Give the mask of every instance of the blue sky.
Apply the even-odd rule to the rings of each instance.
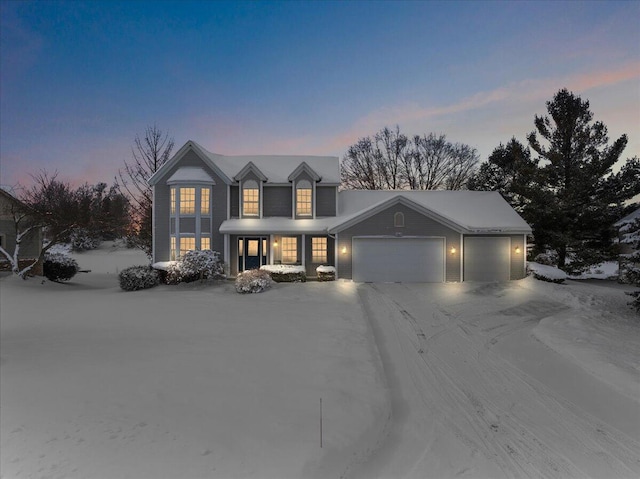
[[[522,141],[533,128],[534,114],[545,114],[545,103],[563,86],[589,100],[596,119],[607,124],[612,139],[627,132],[630,141],[623,158],[640,154],[640,2],[420,2],[364,1],[342,2],[180,2],[158,1],[23,2],[0,0],[0,184],[29,183],[29,174],[45,168],[72,182],[111,182],[124,161],[130,159],[133,138],[154,122],[176,139],[176,149],[190,138],[214,152],[225,154],[315,154],[343,156],[350,144],[385,127],[398,124],[405,133],[445,133],[450,140],[471,144],[484,160],[496,146],[514,136]]]

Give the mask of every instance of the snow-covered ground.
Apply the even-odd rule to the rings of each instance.
[[[76,255],[81,268],[93,271],[79,274],[68,284],[0,278],[0,406],[0,456],[2,477],[102,478],[357,477],[365,478],[462,477],[640,477],[640,320],[627,305],[622,289],[574,281],[559,285],[528,279],[511,283],[413,284],[356,284],[349,282],[278,284],[264,294],[236,295],[232,284],[162,286],[128,294],[117,287],[117,272],[130,264],[146,264],[145,255],[104,245],[100,250]],[[323,443],[320,449],[320,397],[323,409]]]

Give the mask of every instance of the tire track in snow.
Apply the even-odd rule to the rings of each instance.
[[[360,295],[380,321],[390,321],[403,358],[392,358],[408,370],[415,390],[406,394],[417,394],[428,416],[433,417],[471,451],[471,455],[479,453],[499,467],[505,477],[636,477],[640,474],[639,447],[637,442],[591,417],[522,372],[488,349],[487,335],[477,325],[464,322],[443,307],[403,285],[366,285]],[[426,438],[427,447],[413,457],[414,463],[401,477],[412,477],[429,458],[430,441]],[[544,314],[544,308],[525,302],[514,308],[528,309],[536,315]],[[508,328],[499,335],[525,327],[528,317],[517,326]],[[482,303],[490,302],[492,298],[482,298]],[[500,290],[499,297],[507,294]]]

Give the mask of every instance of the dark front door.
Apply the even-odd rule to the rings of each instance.
[[[267,256],[267,238],[263,237],[246,237],[239,239],[239,255],[238,270],[241,271],[253,269],[257,269],[262,265],[266,264]]]

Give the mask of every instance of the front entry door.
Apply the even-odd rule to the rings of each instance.
[[[267,260],[267,244],[268,242],[266,237],[246,237],[239,239],[239,247],[238,270],[241,271],[260,268],[260,266],[266,264]]]

